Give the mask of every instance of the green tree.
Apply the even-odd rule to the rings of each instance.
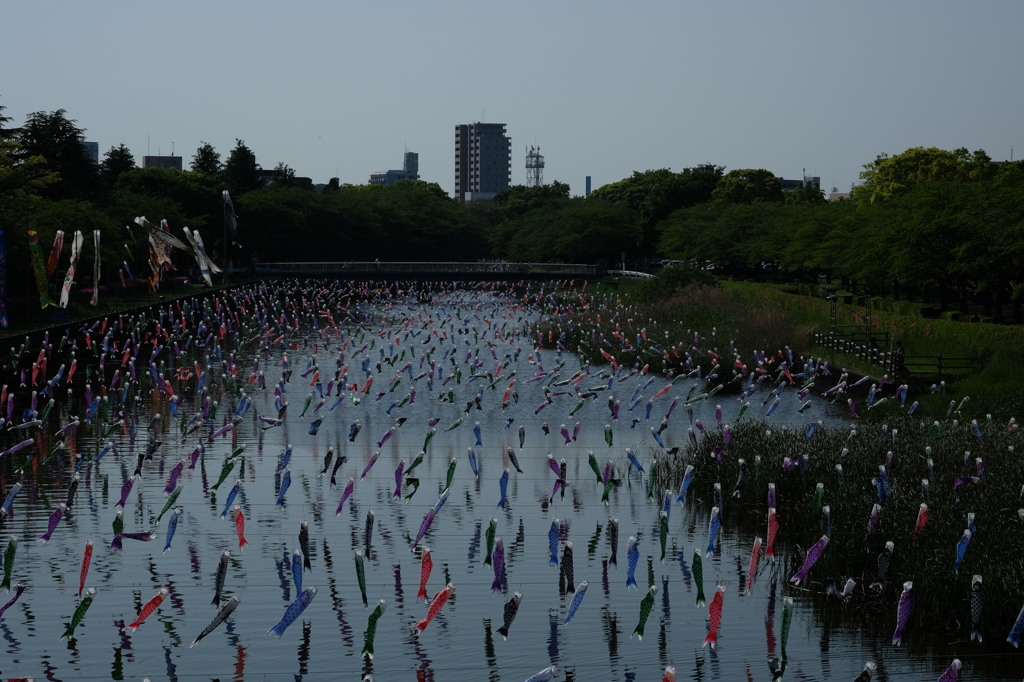
[[[250,192],[235,200],[236,209],[246,217],[244,242],[263,260],[324,260],[331,257],[347,260],[405,260],[409,261],[478,259],[489,255],[480,225],[435,183],[407,180],[391,186],[343,186],[332,192],[319,193],[298,187],[273,186],[258,192]]]
[[[662,169],[658,171],[633,172],[632,176],[618,181],[606,184],[592,191],[587,198],[594,200],[606,201],[611,203],[624,205],[632,210],[639,212],[649,190],[646,180],[651,178],[652,174],[671,173],[668,169]]]
[[[784,226],[785,233],[778,240],[781,251],[779,266],[786,272],[806,281],[817,281],[818,274],[824,274],[830,282],[832,274],[837,273],[836,252],[825,247],[825,242],[832,233],[841,234],[846,230],[847,221],[853,221],[851,215],[857,205],[850,201],[832,202],[823,201],[798,204],[787,203],[784,214],[788,226]]]
[[[805,178],[799,187],[789,191],[784,192],[784,199],[786,204],[822,204],[826,202],[825,195],[818,184],[809,179]]]
[[[46,203],[42,196],[52,184],[60,180],[40,156],[21,159],[17,143],[0,136],[0,228],[7,237],[9,273],[8,288],[11,301],[24,296],[35,285],[30,281],[32,276],[20,277],[14,276],[15,268],[23,268],[27,276],[29,259],[25,230],[33,227],[33,215],[38,207]]]
[[[261,168],[257,162],[254,154],[241,139],[236,139],[236,146],[232,150],[225,165],[223,174],[225,183],[232,196],[240,196],[246,192],[262,187]]]
[[[724,167],[709,163],[705,163],[700,165],[684,169],[680,174],[684,183],[681,189],[681,207],[693,206],[711,201],[713,192],[723,176]]]
[[[990,156],[983,150],[977,150],[972,153],[965,148],[958,148],[953,151],[953,155],[957,162],[957,177],[963,181],[978,181],[991,179],[996,175],[998,167],[992,163]]]
[[[59,180],[55,172],[50,169],[41,157],[22,158],[18,143],[0,139],[0,229],[11,231],[23,226],[25,219],[42,199],[47,188]]]
[[[622,253],[636,249],[638,229],[635,214],[625,207],[610,205],[603,202],[590,202],[581,198],[572,200],[556,213],[552,231],[555,237],[552,254],[558,259],[567,262],[612,264],[620,262]],[[539,258],[542,262],[550,258]]]
[[[892,157],[882,153],[873,161],[864,165],[860,177],[863,182],[852,191],[855,199],[872,203],[892,200],[904,194],[917,184],[934,181],[950,181],[965,179],[964,175],[978,174],[982,158],[988,159],[981,150],[970,156],[965,149],[952,152],[933,147],[914,147]]]
[[[99,171],[100,176],[108,188],[112,187],[120,175],[125,172],[137,168],[133,154],[127,146],[122,143],[119,146],[110,148],[105,154],[103,160],[100,164]]]
[[[573,198],[554,208],[540,208],[502,222],[491,234],[492,249],[496,256],[516,261],[535,262],[550,262],[619,263],[623,251],[635,256],[639,230],[637,213],[623,204],[589,198]]]
[[[33,157],[42,157],[51,169],[59,175],[60,181],[49,186],[47,194],[54,198],[65,198],[81,196],[93,190],[97,176],[97,167],[88,156],[84,143],[84,130],[78,127],[75,121],[67,118],[65,109],[52,112],[35,112],[27,116],[25,124],[15,132],[14,138],[20,145],[18,152],[21,161]]]
[[[82,248],[83,252],[92,250],[92,232],[96,229],[101,230],[102,236],[115,234],[115,230],[122,229],[103,208],[92,202],[81,200],[60,200],[40,203],[33,215],[33,226],[41,235],[48,236],[50,240],[59,228],[65,231],[67,243],[75,231],[81,231],[87,239]],[[101,237],[101,248],[108,247],[112,253],[119,249],[117,243],[104,244]]]
[[[356,259],[350,252],[342,252],[338,233],[346,229],[341,223],[331,228],[331,222],[341,220],[326,196],[286,187],[270,187],[264,191],[248,193],[232,199],[237,212],[245,215],[244,243],[247,249],[261,260],[285,261],[294,260],[329,260],[329,253],[340,254],[337,258]],[[316,234],[322,230],[321,238]]]
[[[494,205],[499,208],[499,212],[502,219],[511,219],[540,208],[554,208],[568,201],[570,188],[568,184],[556,181],[552,184],[529,187],[521,185],[512,187],[499,193],[492,201]]]
[[[13,119],[3,114],[7,107],[3,105],[0,105],[0,141],[5,139],[13,132],[4,127]]]
[[[712,198],[718,202],[748,204],[762,202],[775,202],[782,203],[784,199],[779,178],[769,171],[762,169],[736,169],[725,174],[719,182],[712,193]]]
[[[277,187],[287,187],[296,186],[296,175],[294,170],[282,161],[275,166],[273,172],[273,176],[271,181],[271,185]]]
[[[715,202],[677,211],[664,223],[660,251],[673,257],[693,262],[705,267],[711,266],[718,275],[762,277],[764,265],[773,265],[781,258],[772,236],[781,206],[766,204],[735,204]]]
[[[675,173],[668,169],[661,169],[636,172],[629,178],[603,186],[591,193],[590,198],[624,204],[638,213],[643,221],[653,224],[665,218],[673,211],[709,201],[714,189],[722,178],[723,168],[707,163]]]
[[[1008,301],[1012,304],[1014,321],[1019,322],[1024,301],[1024,220],[1024,174],[1016,167],[997,174],[991,181],[957,183],[955,187],[959,218],[968,228],[961,243],[953,245],[954,256],[952,267],[969,285],[972,298],[983,306],[983,314],[992,316],[994,322],[1003,322],[1002,304]]]
[[[150,167],[134,169],[123,173],[118,177],[110,197],[111,210],[118,219],[129,225],[135,216],[146,215],[153,223],[166,218],[175,229],[186,224],[198,229],[216,228],[218,237],[223,224],[222,187],[219,179],[202,173],[182,172],[172,169]],[[206,243],[208,250],[215,245],[207,238]]]
[[[590,194],[590,198],[624,205],[637,213],[640,218],[640,231],[637,244],[632,250],[650,251],[654,249],[660,238],[659,223],[676,210],[700,204],[710,200],[714,189],[722,177],[723,168],[707,163],[675,173],[668,169],[661,169],[636,172],[629,178],[603,186]]]
[[[210,143],[203,141],[194,154],[192,158],[190,167],[192,171],[205,173],[211,175],[219,175],[223,170],[223,166],[220,155]]]

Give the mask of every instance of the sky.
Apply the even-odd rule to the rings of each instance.
[[[283,163],[319,184],[337,176],[342,183],[365,184],[372,172],[401,168],[404,150],[418,152],[421,178],[454,192],[454,130],[457,123],[505,122],[512,144],[512,183],[526,184],[525,148],[537,144],[545,158],[544,182],[567,182],[572,195],[583,195],[588,174],[595,188],[648,169],[682,170],[709,162],[730,169],[764,168],[787,180],[819,175],[824,190],[849,191],[865,163],[915,147],[984,149],[995,161],[1024,156],[1024,3],[1020,0],[864,0],[856,3],[743,0],[523,0],[501,3],[488,0],[274,1],[7,0],[0,51],[0,103],[17,126],[32,112],[64,110],[103,153],[123,142],[141,164],[144,154],[181,155],[186,169],[197,147],[209,141],[225,159],[240,138],[267,170]]]

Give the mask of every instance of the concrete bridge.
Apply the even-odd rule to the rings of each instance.
[[[262,278],[279,277],[325,277],[387,279],[498,280],[532,279],[536,280],[592,278],[604,274],[603,267],[587,264],[529,263],[497,261],[445,262],[341,261],[337,262],[297,262],[257,263],[247,271],[236,271],[241,275],[255,275]]]

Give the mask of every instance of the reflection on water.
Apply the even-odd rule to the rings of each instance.
[[[670,401],[698,387],[694,379],[682,379],[662,398],[646,401],[665,382],[650,375],[583,365],[569,353],[535,349],[529,327],[542,314],[523,298],[482,291],[434,292],[431,305],[404,298],[361,302],[358,295],[315,284],[280,296],[267,286],[164,309],[146,323],[126,320],[131,333],[74,339],[79,372],[90,371],[90,402],[80,373],[69,401],[60,396],[44,429],[0,432],[0,451],[31,437],[31,446],[0,459],[0,500],[21,483],[1,532],[20,541],[11,577],[29,588],[0,620],[0,675],[47,678],[302,679],[450,680],[517,682],[554,662],[565,680],[657,680],[670,663],[682,680],[771,680],[770,659],[780,655],[780,598],[797,595],[784,679],[854,679],[869,658],[879,664],[875,680],[934,680],[948,663],[948,651],[895,650],[856,614],[815,606],[813,597],[789,587],[783,565],[760,564],[749,596],[744,596],[753,530],[745,528],[731,493],[743,483],[721,482],[725,489],[691,490],[685,506],[669,493],[664,551],[659,518],[667,485],[650,479],[650,461],[672,448],[686,449],[696,423],[717,425],[716,404],[697,402],[668,415]],[[451,476],[450,495],[424,536],[435,561],[428,594],[451,582],[457,591],[424,632],[414,635],[412,624],[427,615],[428,604],[404,598],[419,585],[419,555],[409,548]],[[645,639],[629,638],[643,592],[626,589],[625,542],[633,534],[639,543],[638,583],[659,588]],[[707,608],[696,608],[694,550],[700,550],[703,588],[727,585],[718,650],[700,647],[708,626]],[[266,634],[298,594],[291,563],[296,548],[303,554],[303,584],[324,592],[278,640]],[[66,644],[55,641],[76,609],[83,548],[90,537],[96,546],[85,586],[97,588],[96,602]],[[237,595],[238,609],[196,647],[185,647],[210,621],[221,552],[231,550],[220,601]],[[786,402],[771,417],[796,428],[831,415],[828,406],[815,406],[802,414]],[[376,629],[376,659],[359,656],[370,612],[381,597],[390,602]],[[524,594],[508,642],[492,636],[510,592]],[[168,598],[136,632],[123,629],[161,586]],[[708,557],[703,555],[716,494],[724,523]],[[491,517],[506,554],[493,592]],[[177,534],[164,552],[172,511],[158,518],[179,484]],[[36,543],[59,503],[70,505],[49,543]],[[592,585],[572,622],[563,624],[576,585]],[[598,483],[589,464],[590,452],[622,485]],[[18,410],[28,408],[32,390],[8,382]],[[736,420],[741,404],[719,395],[723,421]],[[353,557],[364,549],[366,603],[362,595]],[[231,511],[237,505],[246,521],[244,550]],[[509,471],[506,508],[498,508],[500,476]],[[70,355],[53,350],[45,379]],[[557,566],[551,565],[548,533],[554,521]],[[964,654],[969,679],[985,679]],[[627,448],[648,471],[641,474],[626,457]],[[154,346],[163,349],[151,368],[146,358]],[[55,439],[76,415],[81,425]],[[110,548],[116,532],[122,533],[121,551]],[[333,328],[323,313],[348,322]],[[115,371],[119,386],[105,390]]]
[[[490,619],[486,618],[483,620],[484,626],[484,655],[486,663],[490,671],[490,675],[489,679],[495,680],[500,679],[497,668],[497,658],[495,652]]]
[[[113,659],[111,665],[111,680],[124,680],[124,667],[122,657],[124,654],[122,649],[115,647],[113,651]]]
[[[559,612],[550,608],[548,612],[549,631],[548,640],[548,654],[549,658],[553,664],[559,664],[559,646],[558,642],[559,636],[560,626]]]
[[[297,651],[298,659],[298,671],[297,678],[303,676],[309,673],[308,663],[309,664],[311,641],[310,643],[312,626],[309,620],[303,618],[302,625],[302,633]]]
[[[767,608],[764,622],[765,628],[766,649],[768,658],[774,658],[776,655],[776,640],[774,632],[775,615],[776,607],[777,580],[773,572],[772,579],[769,584]]]
[[[246,647],[236,643],[235,648],[236,653],[233,678],[240,681],[245,679]]]

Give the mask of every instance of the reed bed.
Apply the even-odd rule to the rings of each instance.
[[[710,428],[701,438],[663,461],[657,474],[666,487],[677,491],[687,465],[694,465],[693,499],[711,500],[714,483],[720,483],[724,494],[724,524],[766,537],[768,483],[775,483],[779,530],[776,555],[795,560],[822,536],[822,505],[830,506],[831,526],[826,550],[811,572],[807,589],[824,594],[827,580],[835,580],[840,590],[848,577],[858,582],[852,603],[878,607],[894,620],[896,599],[904,581],[913,580],[916,605],[909,628],[949,628],[953,622],[966,640],[970,625],[969,591],[972,574],[982,575],[985,597],[982,626],[986,642],[1003,644],[1024,602],[1024,520],[1022,434],[1015,426],[981,421],[976,435],[970,420],[951,419],[942,423],[902,416],[889,424],[852,424],[847,428],[813,424],[812,432],[774,428],[764,421],[747,421],[731,426],[731,444],[724,446],[724,428]],[[892,563],[880,590],[868,586],[877,580],[878,557],[889,540],[894,543]],[[972,512],[975,531],[957,573],[953,571],[957,546]],[[928,505],[929,521],[915,538],[914,529],[922,501]],[[881,501],[875,482],[885,465],[889,488]],[[872,533],[867,530],[873,504],[881,504],[880,521]],[[747,477],[737,486],[741,458],[747,465]]]

